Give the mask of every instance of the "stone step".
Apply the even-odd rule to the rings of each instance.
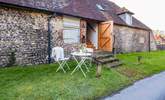
[[[112,54],[94,54],[95,58],[97,59],[106,58],[110,58],[115,56]]]
[[[112,54],[112,52],[108,51],[104,51],[98,50],[94,52],[97,54]]]
[[[118,62],[114,62],[109,64],[108,63],[106,67],[108,68],[112,68],[117,67],[123,65],[123,63],[119,61],[116,61]]]
[[[117,61],[119,61],[119,59],[112,57],[108,57],[110,58],[103,58],[97,59],[100,63],[104,64],[111,63]]]
[[[94,54],[94,59],[95,63],[105,65],[107,65],[108,68],[116,67],[121,65],[123,64],[119,61],[120,60],[114,57],[114,56],[111,52],[103,51],[96,51]]]
[[[95,58],[99,59],[97,58],[103,58],[114,57],[114,56],[111,52],[103,51],[96,51],[94,52]]]

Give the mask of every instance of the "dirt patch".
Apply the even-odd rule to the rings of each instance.
[[[135,77],[138,73],[139,72],[134,69],[129,68],[125,67],[119,67],[121,68],[117,69],[118,72],[128,77]]]

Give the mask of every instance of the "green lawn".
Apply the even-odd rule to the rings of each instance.
[[[90,73],[87,73],[87,78],[84,78],[81,72],[79,71],[78,71],[74,74],[72,76],[70,75],[71,71],[67,71],[66,75],[62,72],[60,72],[56,73],[57,65],[55,64],[48,65],[30,66],[25,68],[21,67],[1,68],[0,71],[0,100],[78,100],[93,99],[98,97],[107,95],[119,90],[129,85],[135,81],[154,74],[158,73],[162,71],[165,71],[165,51],[157,51],[159,52],[143,53],[137,53],[125,54],[117,55],[124,63],[124,65],[120,67],[116,68],[110,69],[103,68],[102,75],[103,76],[99,79],[95,78],[95,67],[91,68],[90,69]],[[141,56],[143,57],[142,64],[138,64],[137,61],[137,56]],[[70,62],[69,65],[71,66],[75,66],[73,62]],[[73,69],[75,67],[72,67],[72,71]]]

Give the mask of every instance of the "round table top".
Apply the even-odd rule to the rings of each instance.
[[[71,55],[76,56],[85,57],[92,56],[92,54],[91,53],[79,52],[74,52],[72,53],[71,54]]]

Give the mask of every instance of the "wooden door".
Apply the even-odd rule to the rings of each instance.
[[[80,22],[80,39],[81,43],[86,43],[86,39],[87,27],[87,22],[85,20],[81,19]]]
[[[112,52],[113,48],[112,43],[113,42],[112,39],[113,26],[113,22],[111,21],[107,21],[109,22],[103,22],[99,24],[99,36],[98,40],[99,46],[99,50],[108,51]]]

